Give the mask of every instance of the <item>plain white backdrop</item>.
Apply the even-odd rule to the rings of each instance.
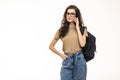
[[[120,43],[120,37],[119,32],[120,22],[120,5],[119,7],[120,1],[118,0],[61,0],[57,1],[51,0],[46,0],[42,1],[38,0],[0,0],[0,80],[60,80],[60,71],[62,59],[58,56],[49,50],[49,45],[54,36],[55,33],[60,26],[61,21],[63,17],[63,14],[67,6],[71,4],[78,6],[82,14],[83,19],[85,24],[88,28],[88,31],[95,35],[96,37],[97,52],[95,58],[91,61],[87,63],[88,71],[87,76],[87,80],[120,80],[120,47],[119,49]],[[62,52],[62,44],[60,39],[56,45],[56,48]]]

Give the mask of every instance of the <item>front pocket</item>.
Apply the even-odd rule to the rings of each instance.
[[[77,55],[77,59],[80,59],[85,60],[84,55],[80,53],[80,54]]]
[[[72,64],[72,61],[70,57],[66,58],[65,60],[63,60],[62,64],[64,65],[68,65],[68,66]]]
[[[62,68],[65,69],[73,69],[73,61],[71,57],[68,58],[64,60],[63,60],[62,64]]]

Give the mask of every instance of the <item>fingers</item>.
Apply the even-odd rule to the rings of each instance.
[[[77,22],[77,18],[74,18],[74,22],[76,23]]]
[[[69,57],[68,56],[64,54],[63,53],[62,59],[65,60]]]
[[[75,23],[79,23],[78,18],[75,18],[74,21]]]
[[[68,56],[64,54],[64,60],[68,58]]]
[[[67,54],[66,57],[67,58],[68,58]]]

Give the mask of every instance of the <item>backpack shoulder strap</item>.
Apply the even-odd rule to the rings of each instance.
[[[82,26],[81,28],[80,26],[80,30],[83,36],[85,29],[87,29],[87,27],[86,26]]]

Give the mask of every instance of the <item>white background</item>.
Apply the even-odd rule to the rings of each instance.
[[[60,71],[62,59],[58,56],[49,50],[49,45],[54,36],[55,33],[60,26],[61,20],[62,20],[64,11],[67,6],[71,4],[74,4],[79,7],[80,10],[85,24],[88,28],[89,32],[90,32],[96,36],[97,53],[96,54],[95,59],[87,63],[88,71],[87,76],[87,80],[120,80],[120,47],[119,49],[120,41],[119,29],[120,25],[120,5],[119,7],[120,1],[118,0],[61,0],[57,1],[51,0],[42,0],[44,1],[36,0],[0,0],[0,80],[60,80]],[[56,48],[61,51],[62,45],[60,39],[56,45]]]

